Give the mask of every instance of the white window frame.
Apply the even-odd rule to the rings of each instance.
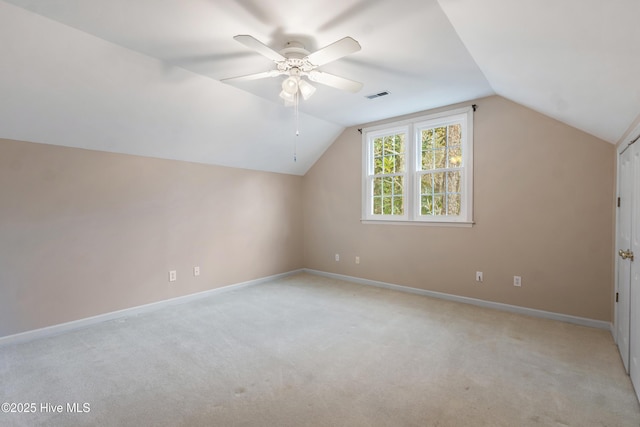
[[[450,225],[471,226],[473,222],[473,107],[470,106],[362,129],[363,160],[362,175],[362,222],[367,223],[437,225]],[[461,176],[461,210],[459,215],[422,215],[420,211],[421,134],[421,130],[460,122],[462,129],[461,145],[462,149]],[[404,180],[405,184],[404,205],[404,215],[373,215],[373,173],[372,144],[374,139],[383,136],[396,134],[406,132],[405,163]]]
[[[404,215],[374,215],[371,213],[370,217],[374,217],[378,220],[395,221],[410,221],[407,206],[407,201],[408,187],[412,185],[411,180],[409,160],[413,157],[409,151],[407,145],[405,148],[405,170],[402,174],[405,187],[404,204]],[[401,124],[397,126],[388,126],[382,129],[369,132],[365,142],[367,153],[372,153],[372,149],[371,145],[374,139],[381,137],[405,133],[405,143],[411,139],[411,128],[406,124]],[[368,166],[368,172],[365,178],[367,190],[366,194],[372,195],[368,199],[368,211],[373,212],[373,162],[372,160]],[[372,158],[368,157],[369,161]]]

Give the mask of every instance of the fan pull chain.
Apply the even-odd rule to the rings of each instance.
[[[294,150],[294,162],[297,162],[297,142],[299,135],[299,100],[299,92],[297,91],[294,96],[295,119],[295,127]]]

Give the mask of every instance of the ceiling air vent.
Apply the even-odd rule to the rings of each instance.
[[[384,91],[378,93],[365,96],[365,97],[369,99],[373,99],[384,96],[389,95],[389,93],[388,91]]]

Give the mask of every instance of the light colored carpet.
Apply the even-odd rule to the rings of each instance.
[[[264,284],[244,288],[125,319],[111,321],[45,339],[0,348],[0,402],[37,403],[37,414],[0,413],[1,426],[498,426],[640,426],[640,409],[609,332],[601,330],[524,316],[304,274],[300,274]],[[67,413],[66,404],[88,402],[89,413]],[[40,404],[64,405],[63,413],[42,413]]]

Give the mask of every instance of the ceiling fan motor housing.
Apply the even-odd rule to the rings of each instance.
[[[293,59],[301,59],[309,55],[311,53],[305,49],[303,44],[295,41],[289,41],[286,45],[280,52],[281,55],[288,59],[292,58]]]
[[[278,52],[287,59],[285,60],[276,62],[279,71],[298,76],[302,73],[307,73],[318,67],[305,59],[310,54],[301,43],[293,41],[287,43],[285,48]]]

